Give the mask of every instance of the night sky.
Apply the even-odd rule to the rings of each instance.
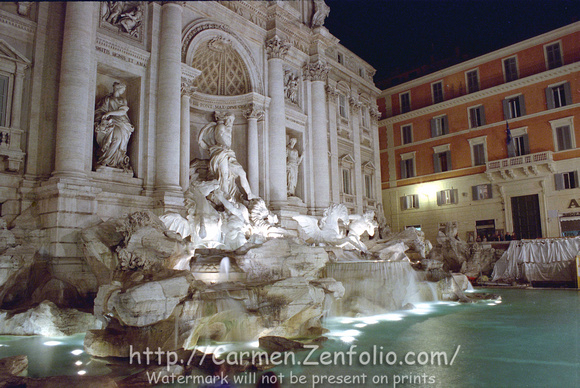
[[[490,52],[577,21],[580,14],[580,0],[326,0],[332,11],[324,24],[345,46],[377,69],[375,83],[394,73],[410,70],[430,63],[431,59],[438,60],[455,56],[457,46],[462,55],[471,58]]]

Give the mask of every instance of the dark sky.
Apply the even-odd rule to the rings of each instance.
[[[332,10],[324,25],[339,39],[342,44],[377,69],[376,82],[395,72],[413,69],[429,63],[431,56],[440,59],[454,56],[457,46],[462,53],[472,58],[518,42],[577,21],[580,14],[580,0],[325,0]]]

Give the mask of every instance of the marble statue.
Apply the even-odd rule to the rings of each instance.
[[[122,169],[125,171],[132,171],[127,153],[127,145],[134,128],[129,119],[127,113],[129,109],[127,105],[127,101],[123,96],[126,89],[126,84],[116,81],[113,85],[113,92],[102,99],[97,105],[95,112],[95,128],[96,140],[99,148],[97,164],[99,165]]]
[[[221,213],[222,219],[222,243],[225,249],[234,250],[242,246],[248,241],[247,237],[250,231],[250,223],[249,212],[246,206],[239,202],[230,201],[224,197],[223,193],[219,190],[215,190],[214,193],[215,196],[223,205],[226,211]]]
[[[243,168],[237,160],[234,151],[231,149],[234,115],[229,112],[214,112],[215,121],[204,126],[201,130],[198,137],[198,141],[201,148],[209,151],[210,155],[209,168],[210,172],[219,182],[220,188],[228,200],[233,199],[238,200],[241,194],[236,182],[237,179],[249,201],[255,197],[252,193],[246,174]]]
[[[288,70],[286,73],[285,88],[285,97],[291,102],[298,105],[298,86],[299,84],[298,77]]]
[[[348,221],[348,209],[342,204],[335,204],[328,207],[324,212],[323,216],[319,221],[317,217],[305,215],[299,215],[293,216],[293,219],[297,221],[299,225],[308,238],[305,241],[318,244],[329,244],[334,245],[339,243],[344,239],[344,235],[340,229],[339,220],[346,224]]]
[[[361,235],[366,231],[370,237],[374,236],[375,231],[378,227],[378,224],[375,220],[375,215],[374,211],[369,211],[361,215],[357,214],[353,215],[349,215],[348,232],[348,238],[352,240],[355,246],[363,251],[367,251],[365,244],[361,240]]]
[[[313,0],[314,6],[314,13],[312,19],[312,28],[316,27],[320,27],[324,25],[325,20],[328,16],[330,12],[330,7],[322,0]]]
[[[295,196],[295,192],[298,180],[298,170],[303,158],[295,147],[297,139],[292,137],[289,141],[287,147],[286,151],[287,161],[286,169],[287,175],[287,192],[288,196]]]

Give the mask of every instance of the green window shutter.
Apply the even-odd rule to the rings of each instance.
[[[489,198],[493,198],[492,184],[487,184],[488,199]]]
[[[502,102],[503,107],[504,119],[507,120],[511,118],[509,112],[509,104],[507,99],[504,99]]]
[[[436,137],[436,123],[435,119],[431,119],[430,121],[431,129],[431,137]]]
[[[444,116],[443,121],[443,128],[442,133],[444,134],[448,134],[449,132],[449,126],[448,117],[446,116]]]
[[[547,109],[554,109],[555,107],[553,92],[553,88],[549,87],[545,89],[546,99],[547,105]]]
[[[472,200],[477,201],[475,200],[479,200],[478,195],[478,186],[472,186]]]
[[[564,183],[563,174],[559,173],[554,175],[555,183],[555,189],[558,190],[563,190],[564,188]]]
[[[442,191],[438,191],[437,194],[437,205],[440,206],[441,206],[443,202],[442,197],[443,192]]]
[[[451,203],[456,204],[458,203],[458,189],[455,189],[451,190]]]
[[[570,84],[571,83],[567,82],[563,85],[564,87],[565,101],[565,105],[570,105],[573,103],[571,89]]]
[[[481,122],[481,126],[486,125],[486,121],[485,112],[484,106],[483,105],[478,108],[480,112]]]
[[[447,170],[445,171],[451,171],[452,169],[451,157],[451,153],[450,151],[446,151],[445,154],[446,154],[446,158]]]
[[[406,210],[407,208],[406,204],[407,206],[406,198],[407,197],[404,196],[400,197],[400,200],[401,210]]]
[[[523,142],[524,154],[528,154],[530,153],[529,142],[528,135],[526,134],[525,133],[522,137]]]
[[[401,179],[403,179],[407,178],[407,172],[405,160],[401,160],[400,165],[400,169]]]
[[[438,153],[434,153],[433,156],[434,172],[437,173],[441,172],[441,164],[440,159]]]
[[[520,108],[521,116],[525,116],[526,114],[525,102],[524,95],[519,95],[518,98]]]

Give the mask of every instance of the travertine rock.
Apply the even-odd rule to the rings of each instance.
[[[68,336],[79,333],[83,333],[87,330],[100,328],[101,324],[93,314],[81,312],[74,309],[60,309],[53,303],[49,301],[45,301],[34,308],[22,313],[12,314],[7,311],[0,311],[0,333],[10,335],[39,335],[56,337],[61,336]]]

